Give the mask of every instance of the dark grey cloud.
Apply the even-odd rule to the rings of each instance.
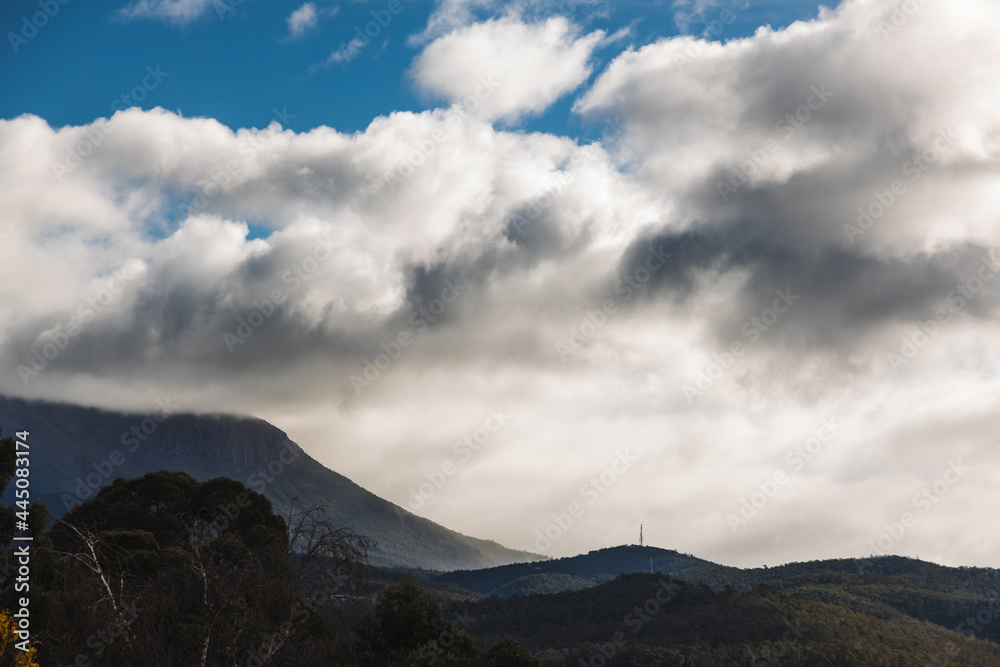
[[[671,256],[664,268],[651,272],[645,298],[667,299],[684,307],[719,289],[723,279],[736,278],[742,281],[727,307],[710,316],[719,341],[740,340],[740,325],[771,307],[779,291],[792,293],[794,302],[765,339],[769,344],[825,351],[851,353],[865,344],[867,337],[893,325],[933,319],[937,310],[948,305],[949,294],[955,303],[961,298],[960,315],[987,321],[995,317],[1000,300],[1000,280],[977,283],[975,279],[996,248],[974,243],[963,243],[931,253],[892,257],[834,245],[812,254],[784,244],[767,232],[748,224],[715,227],[697,226],[681,232],[667,232],[637,241],[624,253],[616,275],[635,275],[646,262],[652,246]],[[971,278],[978,289],[973,294],[965,285]],[[992,277],[996,268],[985,272]]]

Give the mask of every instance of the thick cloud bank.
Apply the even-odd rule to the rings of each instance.
[[[395,113],[350,136],[325,127],[297,134],[280,127],[232,130],[213,120],[131,109],[80,127],[54,128],[33,115],[0,122],[0,204],[5,216],[0,254],[8,278],[0,284],[2,392],[142,409],[167,394],[186,409],[249,411],[275,422],[321,460],[389,499],[457,529],[557,555],[633,540],[632,523],[654,526],[655,543],[738,565],[892,551],[950,563],[997,565],[997,536],[969,528],[992,523],[1000,472],[993,451],[998,380],[1000,96],[1000,7],[990,0],[949,3],[853,0],[811,21],[725,43],[670,38],[618,55],[577,98],[575,111],[605,129],[603,142],[586,146],[560,136],[499,130],[490,123],[539,112],[587,80],[599,33],[583,35],[562,17],[529,24],[509,18],[452,26],[427,44],[412,70],[418,83],[454,106],[424,113]],[[538,535],[575,500],[587,511],[549,547],[537,545]],[[445,485],[417,503],[411,494],[449,459],[458,466]],[[884,533],[905,511],[918,519],[900,538]],[[198,3],[145,3],[147,11],[193,12]],[[493,91],[482,85],[488,63],[504,71]]]

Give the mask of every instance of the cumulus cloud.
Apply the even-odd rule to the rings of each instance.
[[[575,106],[580,113],[595,118],[621,117],[626,125],[617,147],[621,158],[638,163],[639,176],[677,190],[689,215],[709,223],[740,218],[760,220],[796,244],[816,248],[841,241],[861,243],[878,251],[931,249],[935,244],[969,236],[985,242],[996,237],[997,220],[983,209],[986,184],[995,178],[1000,121],[985,109],[982,89],[997,85],[1000,72],[985,65],[1000,53],[989,35],[985,15],[998,16],[995,7],[976,2],[961,10],[920,4],[918,13],[897,15],[895,5],[869,0],[859,0],[777,32],[762,27],[754,37],[722,44],[686,37],[662,41],[619,56]],[[859,217],[857,210],[898,179],[908,188],[886,217],[864,232],[863,241],[843,227]],[[961,56],[940,58],[940,49],[955,49]],[[810,224],[801,222],[808,209]]]
[[[186,25],[205,15],[214,7],[217,11],[220,4],[214,0],[140,0],[118,11],[119,16],[125,20],[142,19],[155,19],[178,25]],[[228,5],[224,5],[223,14],[231,12],[232,8]]]
[[[893,550],[949,563],[996,565],[996,543],[965,537],[999,500],[989,446],[1000,386],[997,180],[1000,174],[996,24],[1000,10],[987,0],[919,5],[919,12],[897,16],[890,1],[853,0],[810,21],[720,44],[679,36],[620,54],[575,103],[584,120],[606,128],[601,143],[587,145],[558,135],[500,130],[490,122],[536,112],[586,80],[597,34],[581,36],[562,18],[529,24],[506,17],[453,29],[429,44],[414,68],[416,78],[453,107],[377,118],[362,132],[231,129],[211,119],[132,109],[84,126],[55,128],[33,115],[0,122],[0,203],[6,223],[0,257],[9,278],[0,284],[0,391],[141,409],[168,394],[186,408],[250,412],[275,422],[326,464],[399,504],[448,457],[453,443],[502,406],[510,421],[419,513],[459,530],[480,534],[488,516],[493,539],[523,547],[625,448],[638,460],[550,552],[562,555],[594,548],[593,534],[607,535],[608,544],[632,542],[632,523],[644,522],[657,543],[737,565],[865,554],[885,523],[912,509],[911,498],[959,459],[974,470]],[[790,473],[790,483],[735,535],[726,517],[778,470]],[[512,65],[480,115],[462,103],[490,53]],[[838,425],[819,453],[795,468],[791,462],[824,423]],[[267,238],[248,239],[248,222],[273,230]]]
[[[307,32],[315,28],[318,24],[318,16],[315,3],[310,2],[304,4],[294,11],[287,17],[286,21],[290,37],[297,40]]]
[[[552,17],[542,22],[530,24],[515,18],[500,18],[459,28],[435,40],[426,47],[414,64],[413,74],[418,86],[424,93],[458,104],[471,100],[478,116],[489,120],[502,119],[513,121],[522,116],[540,113],[561,97],[579,87],[591,73],[590,57],[605,36],[602,30],[581,36],[570,22],[562,17]]]

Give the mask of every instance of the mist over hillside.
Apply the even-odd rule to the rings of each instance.
[[[372,556],[377,564],[445,571],[460,568],[475,568],[539,558],[489,541],[462,535],[411,513],[369,492],[345,477],[324,467],[288,438],[283,431],[259,419],[226,415],[197,415],[177,412],[167,401],[158,412],[148,415],[118,413],[69,405],[0,397],[0,424],[17,424],[18,430],[29,430],[38,453],[32,472],[32,492],[58,516],[96,495],[97,490],[118,477],[132,478],[157,470],[185,471],[201,482],[221,475],[243,482],[247,487],[268,497],[279,514],[316,504],[326,506],[325,516],[336,526],[351,529],[376,541]],[[5,501],[13,498],[13,488],[6,491]]]

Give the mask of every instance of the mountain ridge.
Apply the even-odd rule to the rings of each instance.
[[[537,575],[568,575],[588,580],[595,584],[601,584],[623,574],[654,571],[680,577],[689,572],[721,567],[716,563],[672,550],[649,546],[621,545],[591,551],[585,554],[537,562],[508,564],[484,569],[455,571],[438,575],[437,580],[443,583],[453,584],[479,594],[489,595],[502,590],[521,578]]]
[[[378,541],[371,554],[375,564],[443,571],[491,566],[533,559],[536,555],[507,548],[495,542],[467,536],[410,513],[316,461],[279,428],[259,418],[233,415],[183,413],[162,400],[157,410],[149,414],[125,413],[75,405],[0,396],[0,425],[7,431],[30,430],[34,451],[46,454],[33,459],[32,478],[33,496],[47,504],[57,517],[95,495],[97,489],[118,477],[135,477],[161,469],[184,470],[200,481],[220,476],[230,477],[267,496],[279,513],[316,504],[326,504],[326,517],[339,527],[346,527]]]

